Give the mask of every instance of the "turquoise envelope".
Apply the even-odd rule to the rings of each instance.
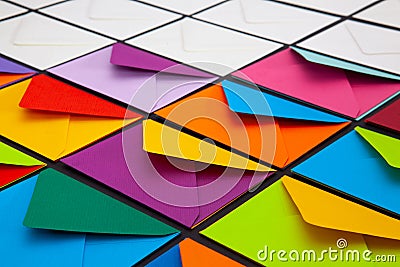
[[[310,158],[293,169],[294,172],[300,175],[319,183],[385,210],[396,216],[400,215],[400,140],[378,133],[357,126],[355,129]]]

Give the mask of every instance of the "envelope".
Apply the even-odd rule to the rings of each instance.
[[[13,148],[9,146],[4,143],[0,142],[0,188],[4,187],[44,167],[46,164]]]
[[[62,2],[62,0],[13,0],[12,2],[28,7],[34,9],[40,8],[46,6],[60,2]]]
[[[54,170],[48,169],[38,175],[8,188],[0,193],[0,210],[3,214],[0,224],[1,239],[0,246],[2,253],[2,263],[6,266],[106,266],[114,265],[123,266],[130,266],[143,258],[169,241],[176,236],[176,230],[118,201]],[[56,221],[63,221],[63,227],[68,222],[75,222],[82,225],[86,222],[88,233],[80,232],[79,228],[74,232],[32,229],[22,225],[27,209],[30,217],[34,216],[36,201],[43,201],[38,208],[40,213],[48,208],[57,210],[57,217],[47,213],[46,220],[49,224]],[[89,213],[79,217],[70,217],[67,215],[83,213],[80,209],[89,206]],[[141,232],[146,224],[154,226],[151,234]],[[115,230],[127,229],[130,235],[115,235]],[[98,233],[114,233],[107,235],[103,235]],[[48,196],[54,198],[46,200]],[[30,203],[31,196],[34,202]],[[53,226],[58,229],[58,224]],[[93,231],[89,230],[93,225]],[[118,214],[118,217],[111,216]],[[109,215],[106,211],[111,211]],[[80,192],[85,194],[76,194]]]
[[[217,6],[195,15],[194,17],[220,25],[277,41],[285,43],[292,43],[332,23],[339,18],[327,15],[278,3],[258,0],[234,0]]]
[[[286,182],[292,178],[285,176],[280,181],[276,182],[204,230],[199,233],[265,266],[280,266],[284,264],[292,266],[365,266],[364,260],[347,262],[338,260],[334,261],[329,259],[328,255],[322,256],[322,250],[341,250],[337,244],[338,240],[344,241],[348,246],[343,248],[343,254],[350,250],[357,250],[361,254],[369,248],[361,234],[321,227],[310,224],[304,219],[302,210],[298,208],[297,202],[293,202],[291,193],[285,189]],[[280,249],[287,252],[280,257],[286,258],[286,262],[277,258],[277,253]],[[346,218],[335,217],[336,222],[340,221],[346,224]],[[315,261],[312,254],[303,254],[303,251],[311,251],[315,251]],[[324,200],[319,197],[318,201],[314,199],[313,204],[317,205]],[[302,196],[307,192],[299,188],[298,191],[302,190]],[[297,257],[293,250],[299,252]],[[301,255],[306,255],[303,261]],[[276,253],[271,256],[273,249]]]
[[[31,76],[36,72],[33,70],[28,68],[8,60],[2,57],[0,57],[0,88],[1,88],[8,85],[12,83],[23,79],[27,77]]]
[[[330,58],[320,56],[298,48],[284,50],[272,56],[257,62],[235,73],[236,77],[253,82],[267,88],[283,94],[348,116],[354,118],[360,117],[379,104],[394,95],[400,91],[400,82],[394,80],[399,80],[400,77],[392,75],[388,76],[381,72],[372,71],[369,69],[347,64]],[[373,76],[380,76],[392,79],[385,79]],[[363,74],[371,74],[372,76]]]
[[[0,110],[2,115],[0,119],[0,134],[7,138],[24,146],[52,160],[56,160],[92,143],[132,122],[138,120],[141,116],[131,111],[127,111],[121,107],[42,74],[33,78],[8,87],[0,91]]]
[[[145,0],[141,2],[147,3],[176,12],[187,15],[190,15],[217,4],[221,2],[223,2],[223,0],[209,0],[197,1],[175,0]]]
[[[281,47],[279,44],[223,28],[214,25],[189,18],[183,19],[139,36],[127,41],[127,43],[161,55],[219,75],[223,76],[259,58],[268,54]],[[236,56],[232,57],[233,53]]]
[[[354,16],[355,18],[369,21],[382,24],[389,26],[400,28],[400,20],[397,14],[400,9],[400,2],[397,0],[387,0],[379,3],[359,13]]]
[[[367,123],[370,123],[383,128],[400,133],[400,100],[396,100],[396,101],[390,104],[381,110],[369,117],[365,120]]]
[[[110,44],[114,41],[103,37],[77,28],[53,19],[34,13],[30,13],[25,15],[10,19],[5,21],[0,24],[0,35],[4,37],[0,41],[0,52],[3,54],[39,69],[43,70],[80,56]]]
[[[212,86],[160,110],[156,111],[155,114],[170,121],[222,144],[252,157],[274,165],[281,168],[287,165],[349,124],[346,120],[279,98],[254,90],[250,87],[225,80],[220,84]],[[243,110],[239,105],[244,102]],[[302,143],[298,142],[301,135]]]
[[[227,266],[238,267],[242,265],[232,260],[227,257],[212,250],[211,249],[196,242],[191,239],[187,238],[148,264],[147,267],[158,267],[165,266],[176,267],[180,266],[185,267],[210,266]]]
[[[152,29],[180,18],[180,15],[168,12],[157,8],[133,1],[125,0],[82,0],[78,1],[67,2],[41,9],[41,11],[51,16],[65,20],[91,30],[102,33],[108,36],[121,40],[125,39]]]
[[[212,164],[207,166],[202,163],[184,159],[174,158],[152,153],[148,153],[143,150],[143,126],[139,124],[80,152],[61,160],[62,162],[91,177],[97,181],[147,206],[187,227],[194,227],[249,190],[255,181],[262,182],[272,173],[247,171],[234,168],[228,168]]]
[[[400,160],[398,150],[400,146],[400,140],[360,127],[356,127],[354,131],[351,132],[294,168],[293,171],[309,179],[346,194],[351,197],[372,205],[377,208],[391,214],[397,218],[400,212],[400,206],[397,200],[400,192],[400,182],[398,178],[400,173]],[[343,166],[346,175],[336,170],[336,166]]]
[[[18,6],[2,1],[1,3],[0,1],[0,19],[5,19],[5,18],[13,16],[26,12],[27,10]]]
[[[175,62],[130,46],[118,43],[111,47],[106,48],[49,70],[52,73],[86,87],[94,91],[118,100],[127,104],[130,104],[145,111],[150,112],[164,106],[201,87],[217,79],[215,76],[179,64]]]
[[[374,0],[353,0],[351,1],[345,0],[327,1],[313,0],[282,0],[281,2],[293,4],[300,6],[314,9],[327,12],[343,15],[349,15],[375,2]]]
[[[304,41],[299,43],[298,46],[327,55],[365,66],[385,71],[389,73],[399,75],[400,73],[400,67],[398,63],[400,59],[400,32],[386,28],[380,27],[358,22],[348,20],[337,25]],[[342,44],[339,47],[337,44],[338,42]],[[346,46],[346,50],[341,48]]]

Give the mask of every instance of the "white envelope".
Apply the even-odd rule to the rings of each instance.
[[[35,9],[43,7],[60,2],[64,1],[62,0],[10,0],[13,2],[30,8]]]
[[[26,12],[27,10],[23,8],[17,6],[3,1],[0,1],[0,19],[5,19],[5,18],[13,16]]]
[[[142,0],[141,2],[147,3],[160,7],[173,11],[183,14],[188,15],[195,13],[224,1],[225,0]]]
[[[69,1],[42,9],[41,11],[56,18],[60,18],[64,20],[120,40],[126,39],[133,36],[172,21],[182,16],[137,2],[128,0],[77,0],[75,1]]]
[[[297,45],[301,47],[352,62],[400,75],[400,32],[380,27],[370,25],[353,21],[345,21]]]
[[[400,28],[400,0],[387,0],[377,4],[354,16],[356,18],[365,20],[386,25],[395,27]]]
[[[359,10],[376,1],[377,0],[281,0],[279,1],[294,4],[299,6],[311,8],[323,11],[343,15],[349,15]]]
[[[105,38],[58,21],[33,13],[32,13],[4,21],[0,23],[0,52],[8,56],[39,69],[46,69],[95,50],[112,43],[112,40]]]
[[[339,19],[340,18],[315,12],[278,3],[259,0],[233,0],[217,6],[195,15],[194,17],[227,27],[285,43],[290,44]]]
[[[243,34],[227,29],[189,18],[186,18],[177,22],[168,25],[127,41],[127,43],[134,45],[153,52],[202,69],[220,75],[225,75],[281,47],[279,44]]]

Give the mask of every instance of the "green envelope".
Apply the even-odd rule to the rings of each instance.
[[[350,262],[346,261],[346,251],[357,250],[363,253],[367,248],[363,235],[319,227],[306,223],[283,185],[281,180],[274,184],[251,199],[200,233],[228,247],[253,260],[266,266],[365,266],[365,261],[353,262],[350,253],[348,257]],[[337,255],[338,259],[334,261],[329,259],[329,255],[325,253],[324,260],[319,261],[323,250],[330,250],[338,250],[337,254],[332,251],[332,259]],[[336,243],[344,238],[347,243],[347,247],[340,249]],[[285,250],[287,255],[281,255],[281,260],[276,256],[279,250]],[[315,250],[315,262],[312,254],[309,250]],[[271,259],[270,254],[272,250],[276,251]]]
[[[115,199],[100,192],[53,169],[48,169],[40,173],[40,174],[23,223],[27,227],[34,228],[56,230],[92,233],[121,234],[140,235],[144,236],[149,235],[165,235],[177,233],[177,230]]]

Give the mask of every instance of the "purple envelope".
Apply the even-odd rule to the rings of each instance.
[[[34,74],[36,72],[33,70],[28,68],[8,60],[2,57],[0,57],[0,88],[8,85],[14,82],[18,81],[22,79],[30,76]]]
[[[119,43],[51,69],[48,71],[50,72],[100,93],[138,108],[147,112],[151,112],[165,106],[195,90],[217,79],[217,77],[207,73],[175,62],[170,60],[136,48]]]
[[[264,173],[260,173],[212,165],[198,171],[193,171],[197,168],[202,167],[200,163],[192,161],[174,158],[172,164],[166,156],[148,153],[143,150],[142,125],[140,124],[108,139],[62,160],[66,164],[104,184],[146,205],[188,227],[193,227],[244,193],[248,191],[250,184],[254,184],[254,180],[262,181],[270,175]],[[141,179],[152,186],[150,187],[178,200],[185,199],[199,204],[195,206],[178,206],[160,201],[144,191],[138,183]],[[154,168],[163,178],[176,185],[190,187],[192,191],[179,194],[175,194],[159,183],[154,174]],[[218,179],[218,184],[209,191],[200,190],[198,186],[210,185]],[[133,160],[134,171],[130,171],[126,162],[124,155],[128,155],[128,160]],[[207,199],[218,194],[220,197],[212,202],[208,203]],[[175,167],[177,162],[181,168]],[[124,147],[121,145],[124,138]],[[217,179],[223,172],[223,176]],[[182,165],[186,168],[181,169]]]

